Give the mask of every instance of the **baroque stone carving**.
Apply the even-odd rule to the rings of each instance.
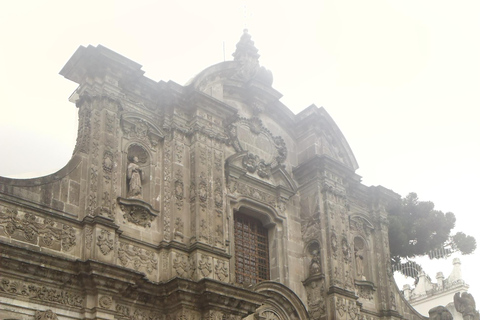
[[[282,163],[286,160],[287,152],[286,144],[282,138],[278,136],[273,136],[269,130],[264,127],[261,120],[257,116],[250,119],[240,118],[229,126],[227,130],[232,145],[238,153],[245,153],[242,159],[242,166],[250,173],[256,173],[261,178],[269,178],[271,174],[271,169]]]
[[[157,269],[158,261],[155,257],[154,253],[145,249],[139,248],[139,247],[121,242],[119,242],[118,253],[118,258],[122,266],[127,267],[131,267],[136,270],[139,271],[141,267],[145,268],[146,272],[150,274]]]
[[[113,303],[113,299],[109,296],[101,296],[99,299],[99,306],[102,308],[106,309],[110,309]]]
[[[183,175],[182,170],[178,169],[175,176],[175,184],[174,182],[175,193],[176,203],[178,210],[182,210],[181,209],[183,205],[184,195],[184,190]]]
[[[202,254],[201,257],[201,258],[198,262],[198,269],[204,277],[206,277],[211,274],[212,270],[212,265],[210,261],[209,262],[209,257]]]
[[[453,320],[453,317],[449,310],[446,307],[442,306],[438,306],[433,308],[428,311],[429,315],[429,318],[433,320]]]
[[[138,157],[134,156],[132,160],[128,165],[127,170],[128,192],[128,198],[142,199],[142,189],[143,171],[138,164]]]
[[[221,260],[217,260],[217,262],[215,266],[215,273],[217,277],[220,281],[224,281],[224,280],[228,279],[228,263],[225,261]]]
[[[108,254],[113,250],[114,246],[114,240],[110,238],[112,233],[108,231],[103,229],[100,229],[100,233],[97,237],[97,245],[104,256]]]
[[[122,117],[121,126],[125,137],[129,139],[137,139],[149,144],[151,149],[155,150],[159,142],[164,136],[160,130],[150,123],[133,115],[125,115]]]
[[[479,314],[476,310],[476,306],[475,301],[473,297],[470,293],[464,292],[461,295],[458,291],[454,296],[454,304],[455,308],[458,312],[462,314],[464,320],[479,320]]]
[[[157,217],[159,212],[151,207],[149,204],[141,200],[135,199],[127,199],[119,197],[117,200],[124,215],[123,214],[124,219],[131,223],[144,227],[150,227],[152,222],[155,217]]]
[[[173,266],[175,270],[177,275],[184,278],[191,278],[192,275],[195,270],[191,261],[191,258],[185,255],[181,255],[177,254],[176,258],[174,259]]]
[[[117,304],[115,308],[116,310],[121,316],[130,320],[163,320],[164,318],[159,312],[149,311],[133,308],[131,308],[125,305],[121,304]]]
[[[184,229],[184,224],[181,218],[179,217],[177,217],[175,221],[174,236],[175,240],[176,239],[178,238],[183,240],[184,238],[184,233],[183,235]]]
[[[324,290],[323,281],[321,280],[314,280],[309,283],[306,288],[307,292],[307,299],[308,309],[311,319],[317,320],[321,318],[321,316],[325,314],[326,310],[326,306],[325,301],[323,294]]]
[[[93,231],[92,227],[87,226],[86,228],[85,226],[85,242],[86,248],[87,250],[91,250],[91,246],[93,239]]]
[[[3,277],[4,278],[0,278],[0,291],[2,291],[14,295],[24,297],[30,299],[43,301],[60,304],[65,306],[82,307],[84,303],[83,297],[78,294],[69,291],[52,288],[45,286],[36,285],[36,284],[18,281],[12,281]]]
[[[58,318],[56,314],[51,310],[49,309],[50,310],[42,311],[38,311],[38,309],[35,313],[35,320],[57,320]]]
[[[63,224],[50,218],[41,218],[32,213],[26,212],[23,216],[20,216],[18,210],[3,207],[3,210],[0,211],[0,224],[8,236],[34,244],[47,247],[56,250],[70,251],[76,244],[76,233],[74,228],[66,224]]]

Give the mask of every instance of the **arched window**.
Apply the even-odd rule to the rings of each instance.
[[[255,284],[264,280],[269,280],[270,276],[269,273],[269,250],[268,231],[259,220],[243,213],[239,212],[234,212],[234,232],[235,254],[235,266],[236,282],[243,284]]]

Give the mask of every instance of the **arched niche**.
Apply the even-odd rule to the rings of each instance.
[[[318,240],[312,240],[305,245],[304,254],[304,263],[306,279],[309,279],[313,277],[318,277],[324,275],[323,264],[321,260],[321,246]]]
[[[305,306],[297,295],[290,289],[281,283],[270,281],[264,281],[253,287],[253,291],[265,294],[269,298],[263,302],[262,306],[258,308],[254,314],[254,319],[270,320],[293,320],[310,319],[309,315]]]
[[[355,268],[356,271],[355,276],[358,280],[367,281],[367,273],[369,265],[368,252],[366,241],[360,236],[356,236],[354,239],[354,246]]]
[[[125,183],[125,197],[129,199],[135,199],[142,200],[146,202],[150,199],[151,194],[150,193],[151,156],[144,146],[138,143],[132,143],[127,148],[125,161],[126,165]]]

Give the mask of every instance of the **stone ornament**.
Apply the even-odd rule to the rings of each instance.
[[[35,320],[58,320],[58,318],[56,314],[51,310],[49,309],[50,310],[42,311],[36,311],[35,314]]]
[[[467,292],[462,293],[458,292],[454,296],[454,304],[455,308],[458,312],[462,314],[464,320],[479,320],[479,314],[476,308],[475,300],[471,294]]]
[[[153,270],[157,270],[158,261],[155,257],[154,253],[145,249],[140,248],[136,246],[121,242],[119,242],[118,249],[118,257],[119,261],[122,266],[132,268],[138,271],[143,267],[148,274],[152,274]]]
[[[151,222],[157,217],[159,212],[147,203],[141,200],[137,199],[127,199],[119,197],[117,200],[120,205],[122,212],[124,212],[123,218],[127,221],[134,224],[145,228],[151,226]]]
[[[132,161],[128,165],[127,170],[128,192],[128,198],[142,199],[142,189],[143,171],[138,164],[139,162],[138,157],[134,156]]]
[[[101,296],[99,299],[99,305],[101,308],[108,309],[112,306],[113,302],[112,298],[109,296]]]
[[[132,114],[122,116],[121,127],[126,138],[131,139],[139,140],[149,145],[151,149],[156,150],[158,144],[160,140],[164,138],[164,133],[154,125],[145,119],[141,119],[137,116]]]
[[[79,307],[83,307],[84,301],[83,297],[73,292],[45,286],[40,286],[32,283],[20,281],[15,281],[2,277],[0,280],[0,292],[5,292],[14,295],[25,297],[29,299],[42,301],[59,304],[67,306]]]
[[[268,179],[271,175],[271,170],[281,164],[286,160],[287,150],[284,140],[279,136],[273,136],[271,132],[263,126],[261,119],[253,117],[249,119],[241,118],[228,126],[227,130],[232,145],[238,153],[245,153],[242,162],[243,167],[251,174],[255,173],[261,178]]]
[[[449,310],[446,307],[442,306],[438,306],[433,308],[428,311],[429,315],[429,318],[432,320],[453,320],[453,317]]]
[[[108,254],[113,250],[114,246],[114,240],[110,238],[112,233],[108,231],[103,229],[100,229],[100,233],[97,238],[97,245],[104,256]]]
[[[66,224],[61,223],[51,218],[43,218],[31,213],[27,212],[22,215],[15,209],[6,208],[5,210],[0,211],[0,226],[2,226],[5,232],[9,237],[45,247],[55,250],[69,252],[76,244],[76,232],[74,228]]]

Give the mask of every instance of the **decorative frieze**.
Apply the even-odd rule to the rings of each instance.
[[[1,207],[0,216],[0,225],[3,229],[6,235],[14,239],[26,242],[59,251],[69,252],[76,244],[76,230],[70,226],[48,217],[44,218],[29,212],[21,213],[16,209]]]
[[[132,268],[138,271],[143,267],[148,274],[152,274],[153,271],[157,269],[158,261],[155,257],[154,252],[130,244],[119,242],[118,249],[118,258],[121,265],[125,267]]]
[[[44,302],[54,303],[66,306],[75,307],[84,307],[84,297],[74,292],[31,283],[23,281],[6,279],[6,277],[0,277],[0,290],[11,295]]]
[[[35,313],[35,320],[58,320],[58,318],[56,314],[51,310],[49,309],[50,310],[42,311],[38,311],[38,309]]]

